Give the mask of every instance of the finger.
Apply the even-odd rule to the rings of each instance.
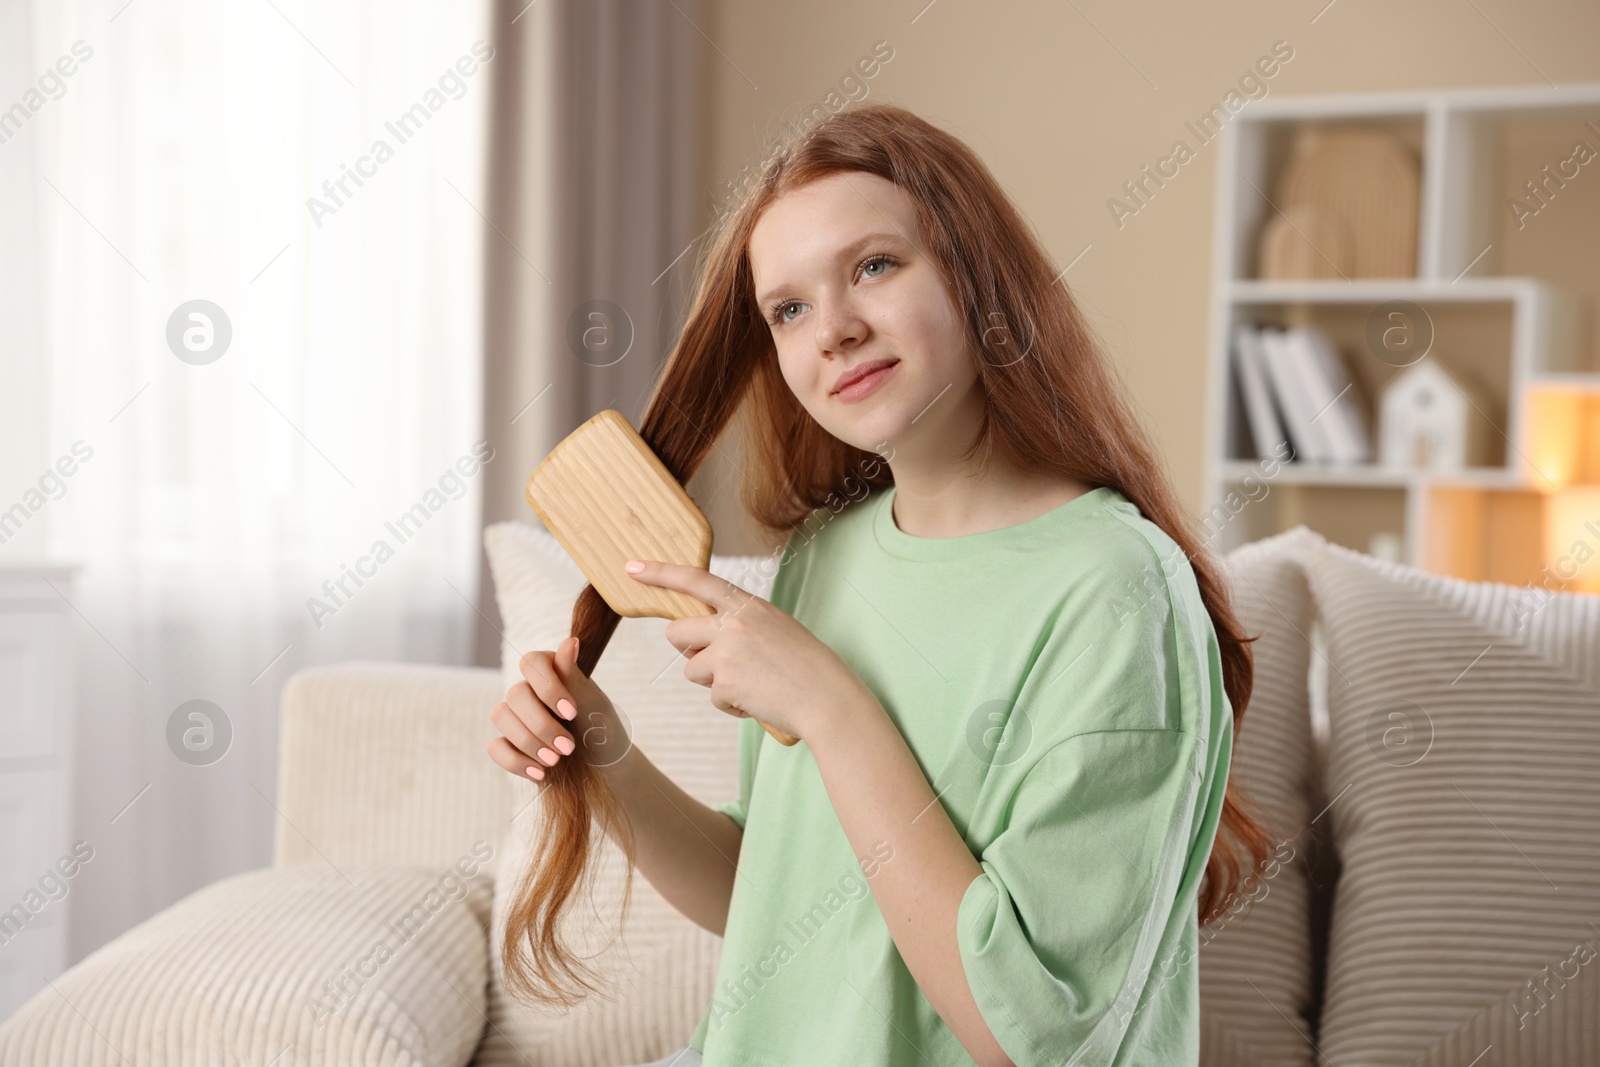
[[[709,646],[720,628],[721,614],[691,616],[671,621],[666,628],[665,636],[672,645],[687,657]]]
[[[570,735],[562,729],[541,705],[535,706],[534,698],[529,692],[526,698],[519,696],[516,707],[508,701],[495,706],[491,712],[492,723],[522,752],[533,755],[545,766],[553,766],[562,755],[570,754],[576,747]]]
[[[539,764],[517,748],[506,737],[496,737],[488,744],[487,753],[493,761],[507,771],[517,776],[530,778],[536,781],[543,781],[546,772]]]
[[[555,647],[555,656],[550,657],[550,665],[554,665],[556,674],[569,693],[573,694],[574,707],[557,707],[557,712],[570,721],[582,706],[596,697],[605,696],[578,664],[578,638],[570,637]]]
[[[735,704],[719,700],[713,697],[712,702],[714,707],[737,718],[750,718],[749,714],[740,708]]]
[[[677,590],[693,597],[720,611],[736,611],[753,596],[728,580],[716,576],[703,568],[660,561],[629,561],[625,568],[636,581]],[[636,573],[630,569],[636,566],[640,568]]]
[[[569,721],[576,716],[578,701],[568,686],[556,672],[553,660],[555,654],[547,651],[536,651],[525,654],[519,662],[519,670],[532,689],[535,696],[549,708],[555,711],[560,717]],[[576,645],[576,638],[567,638],[563,645],[569,641]],[[575,659],[575,652],[570,655]]]
[[[576,747],[572,737],[551,714],[549,708],[536,697],[529,686],[524,683],[512,688],[504,705],[497,705],[490,717],[509,739],[525,752],[535,755],[545,766],[553,766],[561,756],[570,754]]]
[[[683,673],[686,681],[709,688],[714,683],[714,669],[709,656],[700,656],[701,650],[695,650],[686,654],[687,659]]]
[[[506,700],[491,709],[490,715],[491,721],[497,730],[515,747],[525,753],[536,751],[543,744],[522,719],[522,714],[514,710]]]

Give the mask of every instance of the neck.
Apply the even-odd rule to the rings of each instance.
[[[898,528],[912,536],[934,538],[961,536],[1016,525],[1045,513],[1087,491],[1092,487],[1053,472],[1026,469],[997,447],[984,463],[981,445],[972,459],[965,459],[964,452],[973,446],[982,425],[985,402],[980,390],[971,388],[942,397],[912,421],[914,425],[897,436],[888,462],[896,486],[893,517]]]
[[[1091,490],[1090,485],[1052,473],[1029,472],[995,457],[985,470],[948,466],[928,469],[898,462],[889,463],[896,483],[893,520],[900,531],[916,537],[937,538],[963,536],[1016,525],[1031,520]]]

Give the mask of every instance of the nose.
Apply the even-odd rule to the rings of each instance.
[[[865,340],[869,330],[866,322],[850,300],[830,301],[816,309],[816,338],[819,348],[826,352],[840,352],[857,345]]]

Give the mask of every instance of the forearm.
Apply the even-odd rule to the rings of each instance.
[[[682,914],[718,936],[723,935],[744,831],[728,816],[690,796],[653,764],[638,747],[632,747],[624,758],[599,770],[624,805],[635,832],[637,868],[658,892]]]
[[[893,860],[881,865],[871,883],[873,896],[900,953],[917,984],[952,1032],[980,1065],[1007,1065],[1011,1063],[984,1022],[967,981],[956,935],[958,908],[970,884],[984,872],[947,815],[901,734],[875,697],[864,689],[858,704],[837,709],[826,717],[826,726],[807,737],[840,823],[857,855],[869,855],[876,843],[887,841],[893,848]]]

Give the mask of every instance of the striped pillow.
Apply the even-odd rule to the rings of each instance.
[[[1201,1063],[1210,1067],[1312,1064],[1313,1050],[1309,1041],[1313,999],[1309,928],[1314,822],[1318,809],[1308,683],[1315,609],[1303,568],[1324,540],[1304,526],[1299,526],[1282,534],[1238,548],[1225,558],[1235,610],[1247,635],[1263,635],[1250,646],[1254,656],[1254,686],[1234,748],[1230,779],[1238,782],[1261,811],[1256,814],[1278,845],[1271,862],[1248,877],[1222,915],[1200,931],[1200,981],[1202,1012]]]
[[[414,1067],[467,1064],[482,1035],[486,963],[478,884],[460,877],[460,866],[307,864],[246,872],[209,884],[101,947],[36,994],[0,1030],[0,1065],[122,1067],[129,1065],[338,1064],[353,1067]]]
[[[1446,579],[1328,545],[1312,561],[1311,575],[1328,628],[1330,743],[1328,785],[1337,798],[1328,812],[1344,868],[1337,886],[1320,1050],[1326,1062],[1374,1065],[1534,1064],[1557,1067],[1600,1064],[1600,771],[1600,597]]]

